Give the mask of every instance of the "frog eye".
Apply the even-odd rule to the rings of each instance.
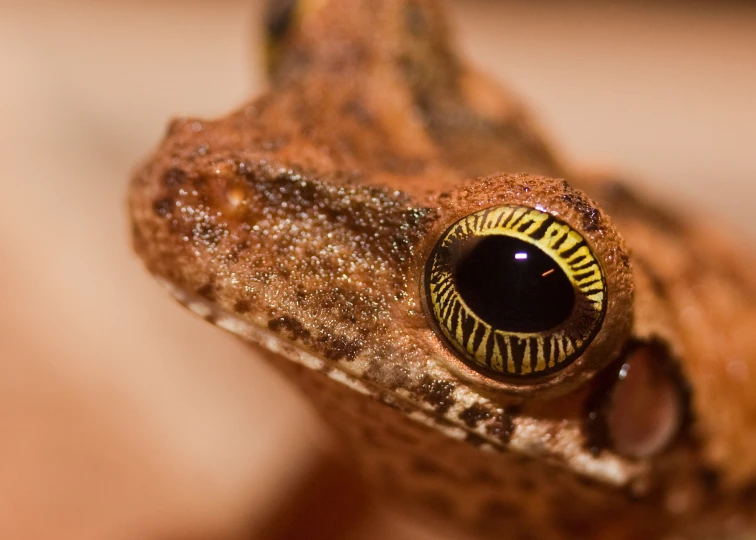
[[[607,288],[603,270],[592,249],[580,233],[550,214],[529,207],[504,205],[483,210],[462,218],[446,230],[435,246],[426,264],[425,285],[428,313],[443,339],[464,363],[483,375],[507,382],[531,384],[554,375],[573,363],[589,345],[601,327],[607,305]]]

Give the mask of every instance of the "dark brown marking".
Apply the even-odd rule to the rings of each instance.
[[[162,180],[165,187],[169,189],[173,189],[184,184],[186,180],[186,173],[182,170],[178,168],[169,168],[164,174]]]
[[[497,439],[503,444],[508,444],[511,438],[511,436],[514,430],[514,425],[511,417],[506,414],[497,414],[491,422],[486,425],[486,432],[488,435]]]
[[[310,332],[298,321],[293,318],[284,316],[268,320],[268,328],[272,331],[278,334],[282,334],[293,340],[308,341],[311,336]]]
[[[486,408],[476,403],[464,410],[460,415],[460,419],[470,428],[475,428],[480,422],[488,419],[491,415],[490,411]]]
[[[562,199],[575,209],[582,217],[584,230],[589,233],[600,231],[603,227],[601,223],[601,214],[599,210],[591,204],[589,200],[581,193],[571,188],[565,184],[566,188],[565,192],[562,196]]]
[[[214,285],[212,283],[208,283],[197,289],[196,293],[209,301],[215,301],[216,297],[216,293]]]
[[[335,337],[325,336],[318,341],[324,345],[323,355],[328,359],[335,361],[346,357],[350,361],[355,359],[356,356],[362,348],[361,344],[355,341],[351,341],[343,336],[337,336]]]
[[[718,489],[721,485],[721,480],[722,480],[720,472],[712,468],[705,466],[700,469],[699,476],[702,483],[708,491],[712,492]]]
[[[445,414],[454,403],[452,395],[455,385],[449,382],[436,380],[426,375],[422,379],[420,383],[415,389],[418,395],[425,401],[431,404],[439,414]]]
[[[251,309],[251,306],[249,302],[245,300],[240,300],[235,303],[234,308],[235,311],[240,314],[244,314],[248,313]]]
[[[156,215],[160,217],[165,217],[170,214],[172,209],[175,207],[175,201],[170,198],[161,198],[163,199],[156,200],[153,204],[153,210]]]

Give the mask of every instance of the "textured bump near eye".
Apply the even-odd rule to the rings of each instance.
[[[606,308],[606,284],[601,266],[584,238],[569,226],[547,213],[523,206],[499,206],[471,214],[453,224],[438,241],[427,263],[425,283],[429,312],[438,330],[453,349],[469,366],[488,375],[513,379],[534,379],[558,372],[574,361],[589,344],[600,328]]]
[[[589,436],[595,440],[597,448],[610,447],[619,454],[629,458],[640,459],[651,457],[666,449],[681,429],[685,413],[685,396],[670,366],[670,358],[665,348],[655,343],[634,345],[629,349],[620,363],[609,391],[600,398],[593,417],[594,426]]]

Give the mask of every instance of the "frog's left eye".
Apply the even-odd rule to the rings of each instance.
[[[574,362],[589,345],[601,327],[607,305],[607,288],[603,270],[587,241],[573,228],[548,213],[522,206],[499,206],[471,214],[454,223],[442,236],[433,250],[426,266],[425,287],[429,313],[439,331],[461,359],[471,368],[489,377],[513,383],[528,384],[556,374]]]

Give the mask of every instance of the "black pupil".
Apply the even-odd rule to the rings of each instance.
[[[487,236],[471,240],[474,244],[463,247],[463,255],[456,266],[454,274],[457,290],[472,311],[494,328],[511,332],[533,333],[551,330],[566,320],[571,314],[575,301],[574,289],[565,273],[553,259],[535,246],[519,239],[506,236]]]

